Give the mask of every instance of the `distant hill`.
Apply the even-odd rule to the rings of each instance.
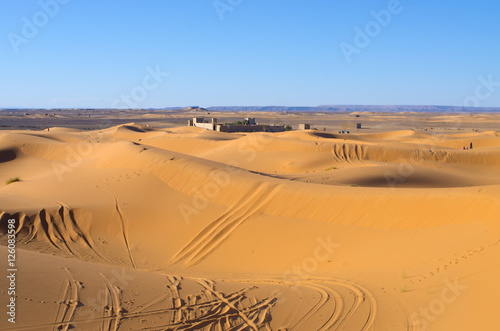
[[[150,108],[136,109],[116,109],[96,108],[76,109],[78,108],[36,109],[26,108],[16,109],[8,108],[0,109],[1,114],[37,113],[76,112],[84,114],[94,114],[109,111],[117,111],[121,113],[131,112],[142,113],[161,111],[168,112],[208,112],[212,111],[257,112],[360,112],[409,112],[438,113],[457,112],[476,113],[500,112],[500,107],[470,107],[448,106],[422,105],[321,105],[319,106],[216,106],[204,108],[199,106],[177,107]]]
[[[188,112],[195,111],[203,112],[207,112],[208,110],[204,108],[196,106],[189,106],[191,107],[187,107],[179,110],[180,111],[184,111]]]
[[[244,111],[248,112],[253,111],[282,112],[280,111],[293,112],[435,112],[439,113],[454,112],[500,112],[500,107],[470,107],[448,106],[420,105],[421,106],[405,105],[319,105],[321,106],[309,107],[297,107],[275,106],[222,106],[208,107],[207,109],[211,111]]]

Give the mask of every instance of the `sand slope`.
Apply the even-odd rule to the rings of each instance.
[[[36,300],[23,300],[22,309],[35,313],[14,328],[0,320],[0,327],[8,329],[74,327],[91,330],[142,329],[271,330],[395,330],[496,329],[491,294],[500,289],[494,279],[498,277],[500,194],[500,136],[495,132],[433,135],[410,130],[371,134],[335,134],[304,130],[280,133],[227,134],[186,127],[161,130],[132,123],[97,131],[82,131],[58,128],[38,132],[8,131],[0,134],[0,181],[19,176],[20,181],[0,187],[0,227],[5,234],[7,220],[13,217],[18,221],[17,236],[25,271],[20,281],[30,285],[22,291],[22,300],[36,295]],[[133,284],[119,284],[110,280],[111,270],[125,270],[137,279]],[[82,292],[91,297],[100,292],[99,306],[92,311]],[[34,276],[43,269],[47,291],[40,291]],[[472,142],[473,150],[462,150]],[[56,297],[62,287],[66,295]]]
[[[17,299],[22,310],[18,314],[16,326],[8,330],[34,329],[62,329],[114,330],[121,329],[183,330],[214,329],[223,330],[252,329],[279,329],[285,325],[292,329],[327,330],[333,328],[369,329],[373,327],[377,310],[377,304],[373,295],[363,288],[350,282],[326,278],[314,278],[301,284],[268,279],[213,280],[205,278],[157,274],[72,260],[21,250],[18,255],[23,259],[19,266],[24,272],[17,281],[21,288]],[[29,276],[30,272],[38,274],[36,283]],[[392,309],[397,311],[399,307],[393,303]],[[7,253],[2,248],[2,258]],[[34,311],[36,318],[29,317]]]

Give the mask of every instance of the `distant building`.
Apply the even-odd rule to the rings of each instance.
[[[188,121],[188,125],[191,126],[204,128],[210,130],[215,130],[216,125],[217,123],[217,119],[212,117],[210,121],[204,119],[204,117],[194,117],[192,121]]]
[[[285,131],[285,125],[257,125],[255,119],[256,118],[245,118],[244,124],[217,124],[217,119],[213,118],[209,121],[202,117],[196,117],[191,120],[188,120],[188,126],[200,127],[209,130],[217,131],[222,132],[280,132]]]
[[[251,118],[247,117],[246,119],[245,117],[245,123],[248,125],[256,125],[256,123],[255,118]]]
[[[224,125],[218,124],[215,129],[220,132],[281,132],[285,131],[285,126],[281,125],[230,125],[232,124]]]
[[[299,130],[309,130],[311,126],[310,124],[299,124]]]

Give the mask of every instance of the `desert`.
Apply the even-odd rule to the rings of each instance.
[[[470,115],[406,113],[319,114],[285,113],[278,121],[295,127],[292,131],[228,133],[175,124],[180,114],[165,115],[161,120],[151,121],[151,116],[143,116],[144,123],[126,123],[88,130],[66,127],[26,130],[7,129],[0,132],[0,212],[2,262],[9,259],[9,219],[15,224],[16,324],[0,323],[5,330],[334,330],[492,330],[498,325],[495,317],[499,252],[500,134],[492,129],[500,118],[496,114]],[[327,129],[298,130],[297,122],[326,123]],[[365,128],[342,134],[342,123],[361,122]],[[393,130],[394,117],[405,123],[400,130]],[[219,114],[214,116],[245,117],[247,113]],[[259,113],[263,122],[276,115]],[[3,278],[2,295],[9,288]],[[193,113],[181,113],[187,120]]]
[[[148,1],[0,0],[0,331],[451,331],[500,331],[500,144],[500,1],[415,1],[411,0],[317,1],[260,0]]]

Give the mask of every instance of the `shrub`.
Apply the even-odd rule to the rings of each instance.
[[[13,177],[15,178],[11,178],[6,181],[6,185],[8,185],[15,182],[19,182],[20,180],[20,178],[18,177]]]

